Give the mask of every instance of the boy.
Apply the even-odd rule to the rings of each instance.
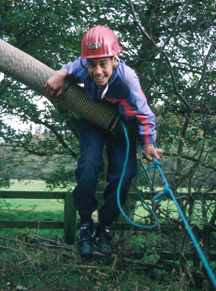
[[[148,105],[144,94],[141,89],[138,78],[134,71],[116,56],[122,51],[117,38],[114,33],[110,28],[100,25],[90,29],[84,36],[82,42],[82,52],[81,57],[67,64],[46,82],[45,87],[47,97],[51,98],[61,96],[65,78],[72,75],[78,83],[83,83],[86,92],[90,98],[110,103],[118,107],[119,113],[127,120],[134,123],[139,133],[140,138],[143,145],[146,158],[151,161],[153,156],[159,160],[162,156],[162,150],[154,147],[155,117]],[[95,235],[97,243],[97,250],[107,255],[112,255],[111,239],[109,235],[110,228],[112,224],[116,219],[119,213],[117,202],[117,188],[124,164],[126,149],[126,143],[124,137],[119,135],[114,132],[110,133],[86,120],[81,117],[80,136],[80,157],[76,171],[76,176],[77,184],[73,192],[74,198],[74,204],[80,215],[80,234],[78,242],[78,250],[81,255],[88,255],[92,253],[93,249],[93,226],[92,213],[97,209],[98,205],[95,195],[99,172],[103,165],[103,160],[102,155],[104,146],[106,146],[108,160],[107,179],[108,184],[104,192],[104,204],[98,211],[99,223]],[[128,161],[124,177],[122,183],[120,196],[122,206],[126,201],[127,195],[132,178],[136,175],[137,171],[136,160],[136,140],[131,140]]]

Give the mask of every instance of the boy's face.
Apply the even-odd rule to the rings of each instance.
[[[114,67],[117,61],[117,59],[116,57],[110,58],[111,57],[107,57],[103,58],[87,59],[88,65],[88,71],[90,76],[98,86],[101,86],[106,84],[109,80],[112,75],[113,71],[113,67]]]

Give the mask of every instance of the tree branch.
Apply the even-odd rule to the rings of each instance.
[[[57,139],[63,146],[72,156],[72,157],[76,158],[77,156],[77,154],[71,150],[64,140],[62,136],[58,133],[54,126],[50,124],[46,121],[44,121],[40,120],[38,116],[35,114],[34,114],[31,119],[33,119],[31,120],[35,122],[34,123],[42,125],[46,127],[47,128],[48,128],[53,132]],[[27,149],[26,147],[25,149]]]
[[[134,20],[137,25],[141,31],[144,36],[149,40],[160,53],[164,59],[170,72],[172,81],[173,83],[174,90],[179,99],[182,101],[188,110],[189,111],[191,111],[191,106],[178,90],[177,85],[175,78],[174,72],[171,64],[167,55],[154,41],[149,35],[146,31],[144,27],[142,27],[137,18],[136,15],[133,4],[131,0],[129,0],[131,7]]]
[[[216,171],[216,167],[215,167],[211,164],[206,164],[202,161],[200,161],[200,165],[206,168],[212,169],[215,173]],[[181,157],[186,160],[188,160],[196,163],[197,161],[197,159],[193,157],[188,156],[182,153],[180,156]],[[163,155],[166,156],[174,157],[178,157],[179,155],[174,153],[170,154],[171,153],[164,152]]]
[[[198,94],[198,93],[203,82],[205,78],[206,74],[207,66],[209,59],[211,55],[211,54],[216,46],[216,40],[215,40],[210,47],[207,55],[205,59],[205,61],[203,65],[202,75],[201,76],[196,88],[195,88],[194,92],[192,96],[193,101],[193,103],[195,99]]]

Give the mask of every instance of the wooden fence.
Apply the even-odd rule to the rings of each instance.
[[[40,229],[63,229],[63,235],[64,241],[68,244],[72,244],[75,242],[75,238],[77,227],[77,214],[75,209],[73,205],[73,197],[72,193],[68,192],[55,192],[33,191],[0,191],[0,197],[4,199],[56,199],[54,200],[60,199],[64,200],[64,221],[20,221],[16,220],[16,221],[11,220],[7,221],[6,220],[0,221],[0,228],[27,228],[25,227],[32,228],[37,228],[40,223]]]
[[[64,200],[64,221],[30,221],[8,220],[0,220],[0,228],[25,228],[56,229],[62,229],[64,241],[68,244],[74,244],[76,239],[76,232],[79,227],[79,223],[77,220],[77,212],[73,205],[73,196],[71,192],[56,192],[34,191],[0,191],[0,198],[5,199],[60,199]],[[211,243],[210,243],[213,232],[216,232],[216,227],[206,227],[203,231],[193,224],[191,227],[197,238],[202,241],[205,252],[209,260],[216,261],[216,250],[212,252],[210,248]],[[160,224],[161,233],[179,233],[182,229],[183,225],[181,223],[177,224]],[[131,224],[123,222],[117,222],[113,224],[112,229],[117,230],[123,230],[128,231],[132,228]],[[189,260],[192,260],[194,266],[200,266],[200,260],[197,254],[194,251],[183,255]],[[160,258],[166,260],[173,260],[174,256],[173,252],[165,251],[162,249],[160,252]],[[207,196],[209,200],[215,200],[215,195],[210,194]],[[155,231],[155,229],[142,229],[142,232],[150,232]],[[148,201],[151,193],[145,193],[144,198]],[[102,193],[98,192],[97,195],[98,199],[102,199]],[[134,196],[134,193],[129,193],[129,197]],[[198,200],[198,196],[196,198],[196,194],[192,195]],[[186,194],[181,194],[182,198]]]

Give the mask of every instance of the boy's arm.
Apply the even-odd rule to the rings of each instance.
[[[143,145],[144,153],[146,157],[150,162],[154,156],[159,161],[163,154],[161,149],[155,148],[154,144],[155,130],[155,116],[151,110],[148,104],[145,96],[141,88],[139,80],[135,72],[130,68],[124,65],[121,77],[122,77],[123,81],[127,84],[130,89],[130,95],[127,96],[125,101],[126,101],[124,105],[122,104],[124,108],[124,114],[128,117],[134,116],[139,130],[139,134],[141,138]]]
[[[65,78],[72,75],[77,81],[77,82],[84,83],[88,75],[88,72],[81,66],[80,62],[80,58],[77,58],[76,60],[72,62],[70,61],[65,65],[50,78],[46,83],[44,87],[46,94],[47,98],[59,97],[62,93],[64,85]],[[87,61],[83,60],[84,65],[87,66]]]
[[[49,98],[59,97],[62,93],[64,85],[65,78],[67,77],[68,73],[68,71],[64,68],[63,68],[58,71],[48,80],[44,86],[45,92],[46,92],[46,96]]]

